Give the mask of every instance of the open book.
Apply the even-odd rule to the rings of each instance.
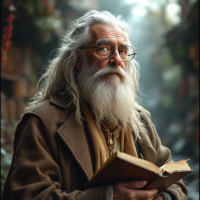
[[[154,164],[146,160],[131,156],[125,153],[119,152],[117,151],[111,156],[109,158],[95,174],[91,178],[89,182],[85,185],[83,189],[105,185],[112,185],[119,182],[131,181],[142,180],[146,180],[147,184],[141,189],[157,189],[159,193],[185,176],[193,171],[186,162],[188,160],[182,160],[178,162],[172,162],[165,165],[160,168]]]

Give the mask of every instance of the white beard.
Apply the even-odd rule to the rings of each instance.
[[[135,118],[134,114],[135,106],[135,95],[133,81],[125,71],[120,67],[112,67],[108,66],[104,68],[99,70],[97,66],[90,66],[84,57],[83,67],[78,75],[78,82],[84,99],[88,102],[92,109],[94,115],[98,124],[100,124],[102,120],[106,120],[112,124],[118,124],[122,123],[126,128],[128,124],[132,124]],[[120,78],[117,76],[110,76],[106,81],[102,77],[111,72],[116,72],[120,74]]]

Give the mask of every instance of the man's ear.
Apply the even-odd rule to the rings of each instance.
[[[76,61],[75,66],[77,69],[81,69],[81,65],[82,67],[80,56],[78,56]]]

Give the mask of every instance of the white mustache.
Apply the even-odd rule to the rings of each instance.
[[[104,68],[99,70],[94,74],[94,78],[96,79],[101,77],[107,74],[112,73],[116,73],[120,75],[122,79],[127,79],[128,77],[127,73],[120,67],[118,66],[119,67],[114,67],[108,66]]]

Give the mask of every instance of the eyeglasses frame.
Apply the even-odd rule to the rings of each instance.
[[[115,50],[120,50],[121,48],[120,49],[115,47],[114,46],[112,53],[108,58],[105,58],[101,57],[100,52],[99,54],[99,49],[102,44],[103,44],[105,43],[101,43],[99,46],[95,47],[81,47],[80,49],[94,48],[98,48],[98,52],[99,56],[103,59],[107,59],[111,57],[112,57],[112,54],[113,55]],[[129,46],[126,47],[131,47],[132,48],[134,52],[136,53],[133,54],[129,54],[132,55],[133,55],[133,58],[132,59],[128,61],[124,61],[121,57],[121,55],[120,57],[123,62],[130,62],[134,57],[137,53],[138,52],[135,52],[135,49],[134,51],[133,47]],[[120,55],[120,53],[118,54]]]

